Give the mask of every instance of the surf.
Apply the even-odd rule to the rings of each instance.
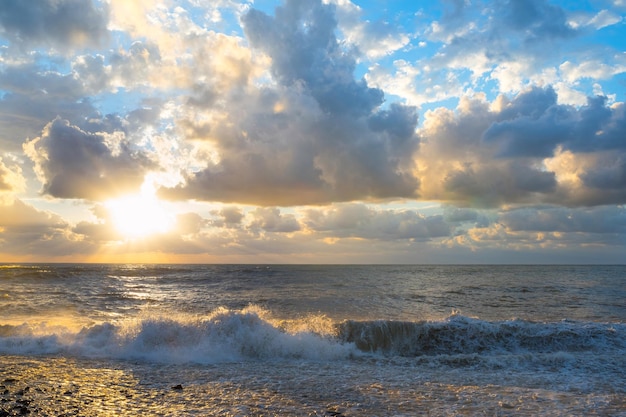
[[[626,351],[626,328],[623,324],[569,321],[553,322],[534,322],[525,320],[487,321],[454,313],[442,320],[418,321],[373,320],[369,321],[348,320],[334,322],[323,316],[309,316],[287,320],[273,318],[270,311],[257,306],[250,306],[239,310],[219,308],[204,316],[179,313],[145,313],[132,317],[86,325],[76,329],[55,322],[35,322],[0,326],[0,354],[21,355],[49,355],[130,360],[173,364],[192,363],[209,364],[248,361],[296,360],[315,361],[332,361],[371,358],[432,358],[439,362],[450,361],[450,357],[474,357],[475,361],[514,360],[525,355],[534,359],[550,356],[594,355],[600,357],[625,355]]]

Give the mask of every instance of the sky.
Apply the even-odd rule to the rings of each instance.
[[[626,1],[474,0],[419,1],[413,0],[1,0],[0,5],[0,262],[316,263],[625,263],[626,251]]]

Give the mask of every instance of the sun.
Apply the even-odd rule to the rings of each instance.
[[[174,216],[166,208],[163,202],[157,199],[154,195],[146,194],[138,194],[123,197],[116,199],[107,201],[105,205],[110,215],[114,227],[120,234],[129,239],[145,238],[153,235],[166,233],[172,229],[174,225]]]

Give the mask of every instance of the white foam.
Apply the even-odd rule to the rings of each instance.
[[[158,363],[216,363],[291,359],[316,361],[347,360],[356,357],[411,357],[415,365],[459,367],[479,366],[485,369],[506,368],[588,367],[591,359],[597,366],[610,366],[610,357],[623,358],[626,351],[626,325],[616,324],[566,321],[550,323],[537,323],[520,320],[490,322],[454,314],[444,320],[419,322],[378,321],[334,323],[323,316],[289,320],[274,320],[268,311],[253,306],[242,310],[218,309],[205,316],[145,313],[133,318],[87,325],[77,329],[62,324],[36,323],[0,326],[0,354],[31,355],[53,354],[67,356],[137,360]]]
[[[114,323],[108,322],[85,327],[77,331],[61,326],[42,323],[34,325],[3,326],[0,332],[0,353],[24,355],[50,354],[73,355],[82,357],[128,359],[165,363],[216,363],[247,360],[290,359],[319,360],[333,360],[346,358],[357,353],[351,343],[341,343],[328,337],[302,328],[296,331],[289,331],[262,317],[266,312],[254,307],[238,311],[219,309],[205,317],[146,315],[131,320]]]

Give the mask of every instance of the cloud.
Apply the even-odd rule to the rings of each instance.
[[[499,22],[500,26],[498,28],[503,29],[512,30],[520,34],[523,44],[538,43],[544,43],[552,39],[567,38],[574,36],[577,32],[568,22],[567,16],[561,7],[550,4],[547,0],[503,0],[495,2],[495,14],[504,16]]]
[[[148,42],[134,41],[127,50],[119,50],[113,53],[109,58],[109,64],[111,68],[111,74],[112,82],[117,86],[121,86],[130,88],[143,85],[154,87],[158,87],[161,83],[162,78],[156,74],[163,70],[160,51],[158,45]]]
[[[168,198],[189,198],[266,205],[299,205],[351,200],[414,196],[419,184],[411,173],[413,165],[412,155],[418,149],[419,139],[416,134],[417,113],[415,108],[398,104],[382,107],[383,91],[367,86],[366,81],[354,79],[355,59],[353,52],[343,48],[335,37],[336,23],[332,6],[316,1],[287,1],[285,6],[277,8],[275,18],[253,8],[242,17],[244,29],[252,47],[268,55],[273,82],[259,87],[250,85],[247,79],[240,81],[230,94],[215,101],[216,94],[203,94],[199,101],[207,104],[203,110],[194,99],[192,104],[212,119],[210,123],[199,125],[195,122],[182,120],[180,125],[196,127],[213,148],[214,160],[207,161],[207,168],[187,174],[186,184],[162,192]]]
[[[610,26],[620,23],[623,19],[622,17],[608,10],[604,9],[592,16],[583,15],[578,19],[575,22],[576,25],[586,26],[590,26],[598,30]],[[614,4],[619,8],[619,3]]]
[[[71,74],[65,74],[42,67],[36,63],[24,62],[13,65],[7,65],[0,69],[0,89],[7,91],[0,99],[0,145],[6,150],[14,151],[20,149],[25,138],[37,136],[48,122],[58,116],[70,120],[76,121],[99,116],[93,105],[86,97],[86,93],[80,81]]]
[[[491,104],[479,97],[462,99],[455,113],[441,108],[427,113],[424,127],[420,133],[424,140],[418,156],[422,198],[431,199],[481,207],[497,207],[508,204],[534,204],[551,203],[575,206],[585,205],[622,204],[626,201],[623,162],[626,156],[626,145],[622,139],[626,126],[626,115],[622,104],[608,106],[605,97],[589,98],[586,105],[579,107],[558,104],[556,93],[550,88],[532,88],[511,99],[501,96]]]
[[[175,221],[170,230],[156,233],[142,238],[129,239],[122,233],[116,229],[114,220],[106,207],[101,204],[95,204],[91,210],[97,221],[81,221],[72,228],[71,232],[81,240],[96,243],[94,244],[106,246],[112,251],[119,250],[121,254],[126,249],[125,245],[131,243],[139,244],[134,250],[140,249],[147,251],[160,251],[163,246],[167,246],[170,253],[185,253],[190,245],[194,246],[193,240],[198,242],[202,240],[202,231],[209,225],[208,221],[198,214],[192,212],[178,213],[175,217]]]
[[[626,211],[625,207],[609,206],[603,206],[591,209],[587,208],[570,209],[562,207],[528,208],[506,211],[499,216],[499,221],[511,230],[519,231],[557,232],[568,233],[617,234],[626,235]]]
[[[308,228],[323,236],[337,238],[357,238],[379,240],[427,240],[450,235],[452,230],[441,215],[424,216],[415,211],[409,210],[388,210],[371,208],[363,204],[354,203],[334,206],[327,209],[311,209],[307,211],[304,221]]]
[[[5,0],[0,10],[0,252],[38,254],[123,254],[145,252],[198,255],[193,261],[269,261],[447,261],[450,253],[474,263],[473,249],[492,262],[515,253],[585,253],[588,247],[619,251],[626,244],[622,208],[626,201],[626,112],[618,85],[626,67],[624,53],[610,37],[623,31],[622,0],[584,7],[547,0],[446,1],[401,9],[362,9],[348,0],[285,0],[270,14],[267,5],[221,0],[217,2],[145,0]],[[167,204],[177,210],[175,230],[132,241],[118,233],[99,201],[138,191],[142,185],[180,203]],[[64,213],[93,204],[93,218],[76,223],[34,208],[41,204]],[[46,198],[86,200],[67,203],[35,200],[37,179]],[[414,209],[417,200],[429,203],[423,211]],[[13,220],[23,211],[23,223]]]
[[[590,187],[609,192],[613,190],[625,192],[626,186],[626,155],[621,154],[615,157],[608,155],[604,158],[602,158],[602,162],[596,165],[593,170],[589,170],[582,174],[581,178],[584,184]]]
[[[568,61],[563,62],[559,67],[559,71],[562,77],[568,82],[573,84],[580,81],[581,79],[590,78],[598,80],[602,80],[609,79],[618,74],[626,72],[626,56],[615,54],[615,64],[608,63],[602,60],[597,59],[593,60],[587,60],[576,63]]]
[[[484,133],[483,140],[495,146],[498,150],[496,157],[517,157],[521,156],[538,157],[548,157],[553,155],[557,146],[576,152],[593,152],[618,149],[622,152],[625,148],[622,138],[626,122],[623,106],[610,107],[606,105],[606,97],[589,97],[586,105],[578,108],[572,106],[558,105],[556,101],[556,95],[550,88],[544,90],[534,89],[520,95],[500,113],[500,119],[491,125]]]
[[[368,87],[364,80],[357,81],[353,77],[355,66],[355,57],[352,52],[341,47],[334,34],[337,25],[332,7],[316,1],[287,0],[284,6],[276,8],[276,18],[252,8],[243,18],[244,30],[252,46],[268,54],[272,60],[272,73],[280,84],[288,86],[300,83],[310,92],[324,112],[340,115],[367,116],[383,102],[383,91]]]
[[[109,242],[123,240],[123,236],[120,235],[110,223],[96,223],[85,221],[81,221],[72,228],[73,233],[82,237],[82,240],[96,244],[109,243]]]
[[[108,132],[104,131],[89,132],[71,124],[66,120],[58,118],[46,125],[39,137],[25,143],[24,151],[34,162],[37,175],[43,185],[42,193],[60,198],[103,199],[138,190],[139,186],[143,183],[146,172],[155,166],[145,154],[132,148],[123,131]]]
[[[499,263],[518,263],[548,264],[561,263],[594,264],[615,262],[623,251],[624,239],[624,234],[546,232],[542,231],[518,231],[512,230],[499,223],[493,223],[487,226],[474,228],[463,234],[457,235],[445,242],[445,249],[442,253],[454,256],[454,262],[475,262],[478,256],[482,262]],[[440,252],[437,256],[442,257]]]
[[[519,253],[524,261],[552,263],[560,259],[564,262],[591,263],[606,262],[614,257],[621,250],[626,242],[626,212],[623,206],[607,206],[570,208],[553,205],[541,206],[516,208],[490,212],[490,222],[478,224],[471,228],[461,231],[442,243],[448,248],[468,248],[475,252],[495,254],[499,252],[510,261],[511,251]]]
[[[203,227],[207,226],[208,224],[207,220],[203,218],[197,213],[190,212],[188,213],[184,213],[177,215],[175,227],[173,229],[178,232],[182,235],[192,235],[200,233]]]
[[[464,208],[460,208],[452,206],[449,206],[444,208],[444,218],[447,222],[452,223],[474,222],[478,220],[480,215],[478,211],[476,210]]]
[[[478,48],[485,51],[492,57],[506,57],[511,50],[510,46],[516,46],[524,51],[531,49],[537,52],[536,48],[548,42],[558,41],[576,36],[578,32],[571,26],[564,9],[545,0],[497,0],[486,5],[464,1],[449,1],[441,19],[432,23],[426,35],[429,39],[445,43],[452,47],[455,53],[467,46],[472,50]]]
[[[14,199],[10,204],[0,204],[0,245],[0,253],[16,255],[24,255],[29,254],[37,256],[41,255],[50,256],[64,256],[79,253],[87,253],[93,250],[91,242],[83,242],[72,236],[67,223],[59,216],[48,212],[40,211],[18,199]]]
[[[91,0],[31,0],[27,1],[15,0],[3,0],[0,10],[0,35],[21,46],[41,45],[58,47],[61,51],[66,47],[94,45],[100,45],[107,36],[108,11],[106,3],[99,7]]]
[[[585,34],[587,30],[572,23],[572,19],[563,8],[545,0],[520,1],[516,0],[499,0],[492,2],[446,1],[437,6],[443,9],[441,18],[436,21],[424,21],[425,29],[415,35],[417,39],[428,39],[430,46],[438,48],[435,53],[412,62],[404,59],[395,60],[392,67],[373,65],[366,76],[368,81],[390,93],[407,99],[408,103],[421,106],[427,103],[438,102],[465,94],[469,91],[489,91],[486,86],[495,81],[500,92],[517,93],[533,85],[544,86],[558,83],[556,73],[566,55],[575,67],[589,61],[583,71],[591,74],[601,72],[606,75],[619,72],[622,65],[621,51],[615,50],[612,57],[608,52],[603,54],[601,69],[594,68],[593,64],[600,64],[599,60],[589,58],[598,55],[598,49],[606,50],[607,44],[577,45],[575,51],[565,54],[552,53],[567,47]],[[561,100],[578,100],[580,95],[581,84],[570,81],[559,90],[572,89],[580,94],[561,95]]]
[[[294,215],[290,214],[282,214],[278,208],[261,207],[250,212],[253,219],[249,227],[252,229],[260,229],[267,232],[282,233],[290,233],[300,230],[300,226]]]
[[[221,219],[216,220],[211,223],[215,227],[240,227],[245,216],[243,212],[239,208],[235,207],[226,207],[220,210],[213,211],[212,214],[217,216]]]
[[[344,34],[345,41],[356,46],[368,59],[375,59],[388,55],[408,44],[410,40],[409,36],[401,31],[396,25],[383,20],[377,20],[371,21],[362,19],[363,10],[360,7],[348,1],[335,1],[336,13],[339,27]]]
[[[0,158],[0,196],[3,194],[19,192],[25,190],[25,181],[22,175],[22,170],[17,161],[12,158],[6,158],[9,162],[5,162],[1,156]]]
[[[414,64],[402,59],[398,59],[393,62],[392,69],[376,64],[372,65],[365,77],[368,81],[389,93],[404,98],[410,105],[421,106],[426,103],[437,102],[462,95],[467,88],[467,83],[456,74],[449,62],[442,63],[420,62]],[[460,55],[459,59],[467,64],[471,61]]]

